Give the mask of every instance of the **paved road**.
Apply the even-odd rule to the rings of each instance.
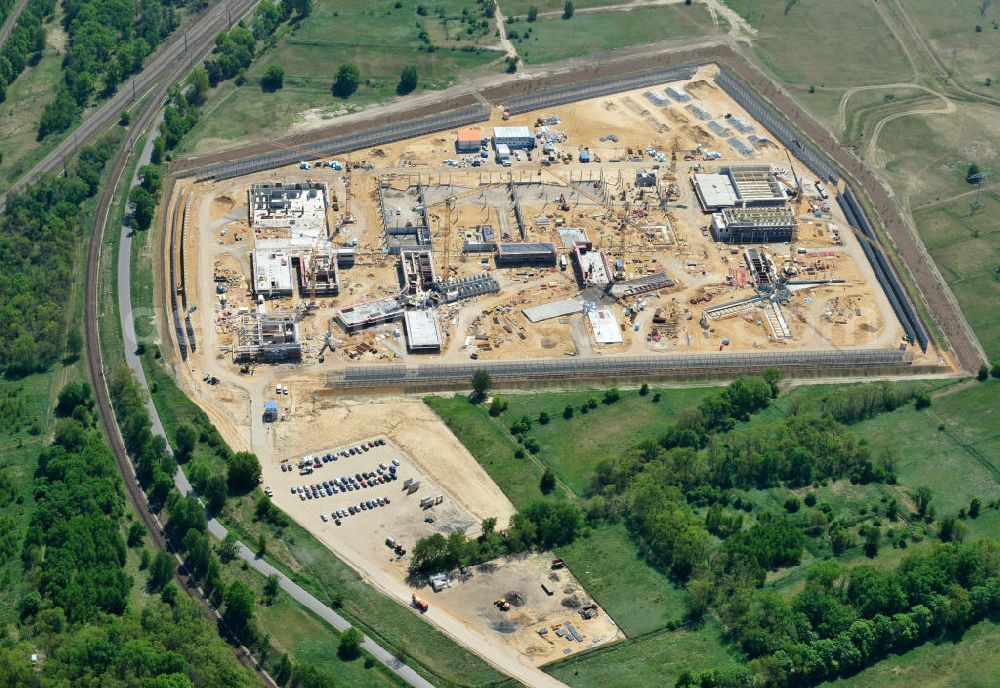
[[[18,0],[17,4],[13,7],[6,21],[0,30],[0,49],[4,45],[9,35],[27,4],[28,0]]]
[[[122,112],[149,93],[165,78],[171,82],[178,81],[211,50],[218,34],[226,29],[230,20],[235,23],[250,12],[260,0],[226,0],[209,9],[186,31],[176,31],[161,48],[140,73],[131,80],[122,84],[117,93],[95,109],[85,114],[82,123],[7,191],[0,198],[0,212],[5,206],[7,194],[19,190],[43,173],[58,170],[66,158],[74,154],[78,148],[119,119]]]
[[[148,388],[140,358],[136,353],[137,344],[130,288],[131,229],[122,225],[117,268],[119,310],[127,365],[147,394],[146,404],[152,423],[152,433],[166,438],[161,421],[148,393]],[[337,631],[343,631],[353,625],[337,613],[262,559],[240,542],[238,555],[264,576],[277,575],[281,588],[296,600],[332,625]],[[366,636],[363,643],[363,648],[414,688],[435,688],[411,667],[401,663],[388,651]],[[192,492],[192,487],[181,467],[174,476],[175,487],[185,496]],[[221,541],[229,532],[217,519],[211,518],[208,523],[208,531]],[[148,163],[151,149],[151,137],[140,157],[140,166]],[[130,181],[133,186],[138,183],[135,177]]]

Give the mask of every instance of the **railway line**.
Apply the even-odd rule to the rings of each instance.
[[[99,197],[87,255],[85,275],[86,283],[85,336],[88,371],[104,433],[124,482],[128,497],[156,547],[172,554],[173,550],[156,516],[150,512],[147,501],[129,457],[113,411],[106,380],[106,371],[101,348],[98,322],[99,284],[99,270],[104,229],[115,194],[131,154],[146,127],[152,122],[174,80],[161,82],[152,98],[131,127],[126,139],[113,161],[108,179]],[[265,686],[276,685],[264,669],[255,662],[247,649],[235,643],[220,616],[192,581],[178,569],[175,576],[180,588],[201,605],[207,618],[213,622],[222,636],[235,645],[235,653],[238,660],[256,673]]]
[[[219,33],[248,14],[260,0],[225,0],[207,11],[186,31],[176,31],[142,71],[120,87],[117,93],[84,118],[80,125],[0,197],[0,211],[5,207],[7,195],[19,190],[42,174],[60,169],[66,159],[107,127],[117,121],[127,107],[148,95],[153,95],[153,101],[159,101],[158,93],[165,92],[165,87],[183,78],[212,48]]]

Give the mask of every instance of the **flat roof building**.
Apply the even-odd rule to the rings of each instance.
[[[258,250],[251,253],[251,279],[255,295],[267,298],[274,298],[291,296],[294,282],[292,271],[292,259],[290,254],[284,251]]]
[[[705,212],[713,212],[735,205],[737,198],[736,191],[730,178],[726,174],[710,173],[695,173],[694,178],[694,187],[701,206]]]
[[[587,314],[595,339],[598,344],[608,345],[623,344],[623,336],[618,321],[614,314],[613,308],[609,306],[603,306],[595,309],[590,310]]]
[[[458,130],[456,140],[456,153],[476,153],[481,149],[482,135],[481,130],[474,128]]]
[[[415,352],[435,352],[441,350],[441,339],[434,310],[411,310],[404,313],[404,327],[406,335],[408,350]]]
[[[794,214],[790,208],[743,208],[735,207],[725,209],[713,215],[710,229],[714,240],[719,242],[739,244],[750,243],[784,243],[792,241],[794,226]]]
[[[554,266],[558,258],[556,246],[550,243],[499,243],[496,258],[497,267],[512,267],[534,265]]]
[[[512,127],[495,127],[493,130],[493,143],[494,147],[504,144],[508,146],[512,149],[533,149],[535,145],[535,136],[528,127],[522,126],[514,126]]]

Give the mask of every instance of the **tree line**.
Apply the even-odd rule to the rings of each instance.
[[[166,37],[176,29],[178,22],[176,11],[184,2],[149,0],[64,0],[62,24],[69,41],[62,65],[62,81],[57,90],[55,98],[44,107],[38,127],[37,138],[41,140],[50,134],[62,132],[69,128],[95,95],[104,98],[111,96],[128,77],[141,71],[144,61]]]

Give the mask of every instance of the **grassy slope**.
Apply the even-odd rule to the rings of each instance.
[[[953,71],[966,87],[996,97],[1000,91],[1000,73],[997,69],[996,55],[1000,54],[1000,5],[994,2],[978,0],[906,0],[904,7],[918,29],[940,56],[948,69]],[[987,87],[984,82],[988,78],[993,79],[993,86]],[[976,26],[980,26],[982,31],[976,32]]]
[[[397,9],[393,0],[350,1],[318,0],[310,17],[300,23],[280,29],[275,45],[253,62],[244,85],[225,84],[214,92],[200,121],[185,139],[184,150],[202,152],[272,135],[285,134],[304,111],[318,108],[317,119],[327,119],[394,96],[402,67],[417,65],[421,89],[442,89],[457,82],[458,78],[486,72],[486,66],[502,57],[500,52],[482,49],[495,41],[492,28],[484,37],[454,42],[459,22],[449,22],[450,41],[444,42],[435,11],[439,6],[450,16],[459,16],[464,7],[477,16],[482,7],[471,0],[444,0],[425,2],[430,14],[421,18],[416,13],[417,2],[407,2]],[[363,84],[348,100],[333,97],[331,87],[337,67],[346,61],[358,64]],[[285,70],[285,87],[274,94],[263,94],[258,84],[259,76],[271,65],[279,65]],[[424,23],[439,49],[429,53],[421,50],[417,20]],[[468,47],[471,52],[439,45]]]
[[[626,635],[632,638],[661,629],[669,622],[681,620],[687,610],[684,590],[676,586],[664,575],[644,562],[622,524],[598,526],[571,545],[557,549],[555,554],[565,559],[567,565],[589,593],[615,621]]]
[[[971,197],[964,198],[915,212],[914,216],[925,244],[954,293],[988,356],[994,360],[1000,359],[1000,318],[996,306],[1000,298],[1000,235],[996,221],[1000,208],[1000,201],[996,194],[984,193],[982,197],[983,208],[974,213],[970,206]]]
[[[552,18],[540,19],[534,23],[520,22],[508,26],[508,35],[512,30],[522,37],[513,43],[521,57],[530,65],[607,51],[627,46],[715,33],[720,30],[714,26],[706,8],[701,4],[689,6],[675,5],[640,8],[627,12],[606,12],[576,15],[571,19]],[[530,36],[525,39],[524,34],[530,28]]]
[[[754,43],[755,52],[780,80],[792,85],[854,86],[910,80],[912,73],[904,53],[870,2],[843,2],[832,5],[814,2],[789,2],[785,0],[723,0],[726,4],[749,21],[759,31]]]
[[[681,671],[692,666],[724,669],[737,665],[740,660],[735,652],[723,641],[721,629],[717,623],[709,621],[699,628],[663,632],[593,651],[574,659],[546,668],[549,674],[575,688],[632,688],[658,686],[672,686]]]

